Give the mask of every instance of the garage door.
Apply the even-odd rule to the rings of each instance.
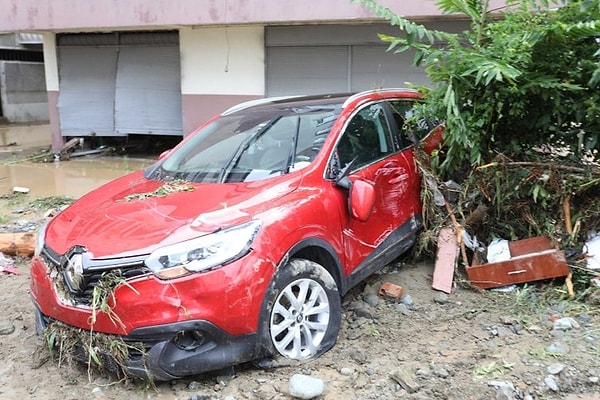
[[[126,32],[102,34],[77,34],[59,35],[58,40],[59,74],[60,88],[58,104],[62,136],[94,135],[101,136],[124,136],[132,134],[182,135],[181,89],[178,32]]]
[[[272,27],[266,29],[267,62],[266,69],[266,91],[269,96],[357,91],[385,87],[405,87],[408,81],[415,84],[427,84],[429,81],[424,72],[412,66],[412,53],[396,54],[386,52],[387,46],[381,43],[376,34],[380,32],[391,33],[388,25],[371,25],[358,26],[340,25]]]

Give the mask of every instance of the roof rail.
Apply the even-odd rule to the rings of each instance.
[[[237,112],[249,108],[278,101],[296,98],[302,96],[281,96],[277,97],[270,97],[251,100],[241,103],[231,107],[222,113],[222,115],[228,115],[232,113]]]
[[[346,100],[343,105],[342,108],[344,108],[351,102],[358,98],[367,94],[376,93],[381,93],[397,91],[404,91],[408,92],[419,93],[417,90],[409,88],[386,88],[384,89],[375,89],[359,92],[353,95]]]

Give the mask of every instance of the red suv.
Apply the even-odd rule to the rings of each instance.
[[[414,145],[406,131],[404,121],[413,114],[412,106],[422,98],[418,92],[404,88],[340,95],[265,99],[241,104],[208,121],[150,167],[115,180],[87,194],[49,221],[40,231],[31,268],[31,293],[36,307],[38,332],[43,332],[54,324],[81,332],[100,334],[132,345],[121,365],[129,375],[165,380],[201,373],[264,357],[279,355],[300,361],[318,356],[334,346],[340,325],[340,296],[411,247],[421,224],[420,178],[414,158]],[[422,125],[427,150],[438,146],[443,127],[431,129]],[[110,293],[100,306],[97,291],[111,281]],[[98,349],[109,361],[110,349]]]

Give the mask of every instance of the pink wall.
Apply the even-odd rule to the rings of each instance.
[[[348,0],[183,0],[3,0],[2,10],[0,14],[0,31],[68,30],[110,28],[136,28],[157,26],[188,25],[238,24],[252,23],[263,24],[298,22],[321,22],[348,21],[369,19],[373,16],[360,5]],[[440,14],[432,0],[380,0],[379,3],[389,7],[400,15],[416,17],[435,16]],[[505,4],[500,0],[491,0],[492,4]]]
[[[262,98],[262,96],[252,95],[218,95],[204,94],[192,95],[188,94],[182,96],[183,126],[184,136],[186,136],[196,129],[201,124],[210,118],[221,113],[227,109],[242,102]]]

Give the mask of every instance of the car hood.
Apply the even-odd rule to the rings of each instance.
[[[165,183],[146,179],[140,171],[115,180],[85,195],[55,217],[47,226],[45,239],[46,245],[59,254],[63,254],[74,246],[83,246],[95,258],[110,258],[148,254],[161,246],[201,236],[219,229],[245,222],[271,206],[272,202],[297,188],[301,180],[301,174],[290,174],[267,180],[243,183],[209,184],[182,183],[164,187]]]

